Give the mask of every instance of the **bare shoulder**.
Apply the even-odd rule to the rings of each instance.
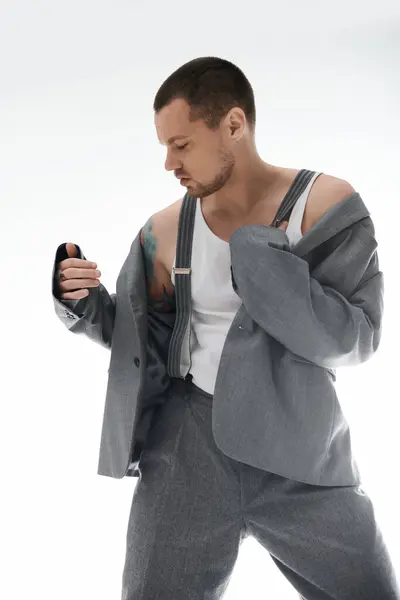
[[[343,179],[323,173],[318,176],[313,185],[308,199],[303,233],[312,227],[331,207],[340,202],[356,191],[349,182]]]
[[[319,205],[322,210],[330,208],[333,205],[340,202],[351,194],[355,192],[355,190],[349,182],[343,179],[323,173],[316,180],[311,191],[315,190],[314,197],[320,199],[314,203]]]
[[[150,243],[151,239],[156,246],[155,250],[156,256],[161,262],[165,264],[166,255],[169,255],[172,248],[175,249],[180,211],[183,199],[180,199],[173,203],[153,214],[143,227],[142,232],[141,241],[143,246],[147,235]]]
[[[161,210],[156,214],[161,228],[165,229],[165,233],[168,233],[170,231],[170,227],[177,227],[179,219],[179,216],[183,200],[183,198],[181,198],[176,201]]]
[[[143,226],[140,233],[140,238],[144,255],[148,297],[148,303],[156,310],[162,312],[169,312],[175,309],[175,295],[168,266],[176,244],[179,215],[182,198],[157,212],[152,215]]]

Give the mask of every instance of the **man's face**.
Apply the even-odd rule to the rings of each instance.
[[[194,122],[189,121],[190,107],[184,99],[175,99],[168,105],[155,114],[155,123],[158,140],[167,147],[166,169],[174,171],[178,178],[188,177],[182,182],[192,197],[206,197],[221,189],[229,179],[235,164],[235,158],[229,147],[229,141],[224,140],[223,131],[221,127],[215,131],[211,131],[202,120]]]

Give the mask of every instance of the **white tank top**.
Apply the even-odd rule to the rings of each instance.
[[[231,265],[229,243],[220,239],[209,228],[203,216],[200,199],[197,198],[193,238],[191,269],[191,282],[192,308],[190,346],[192,364],[190,372],[193,376],[193,383],[210,394],[214,394],[215,383],[221,355],[227,333],[242,301],[232,288],[230,267]],[[320,173],[317,172],[299,197],[291,213],[286,231],[291,248],[302,238],[301,225],[305,208],[312,185]],[[172,270],[171,281],[175,286],[175,274]]]

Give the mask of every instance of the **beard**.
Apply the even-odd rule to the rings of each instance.
[[[210,182],[204,183],[199,183],[195,186],[187,186],[193,189],[193,195],[199,198],[203,198],[213,194],[221,189],[231,177],[235,164],[235,159],[232,153],[225,149],[220,149],[218,153],[220,161],[220,168],[219,172]]]

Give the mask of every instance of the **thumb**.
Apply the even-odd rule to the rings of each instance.
[[[66,243],[66,250],[68,257],[74,258],[78,257],[78,251],[75,245],[71,243]]]

